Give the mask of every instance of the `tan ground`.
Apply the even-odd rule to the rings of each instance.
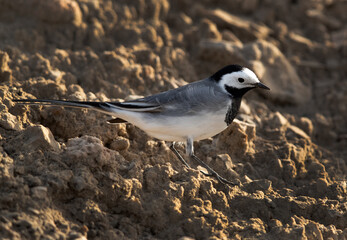
[[[347,2],[342,0],[279,1],[273,0],[214,1],[160,0],[95,1],[89,0],[0,0],[0,214],[0,239],[271,239],[347,239],[346,169],[347,139],[347,25]],[[186,169],[175,157],[164,142],[152,139],[132,125],[111,125],[106,123],[108,117],[99,113],[55,107],[24,106],[14,104],[11,100],[15,98],[40,98],[97,101],[127,99],[129,95],[144,96],[176,87],[208,76],[223,66],[234,63],[249,66],[272,90],[268,92],[254,91],[246,95],[238,120],[216,137],[195,143],[196,153],[226,178],[241,182],[239,186],[229,187],[199,173],[194,162],[190,162],[194,169]],[[177,148],[184,151],[183,145]]]

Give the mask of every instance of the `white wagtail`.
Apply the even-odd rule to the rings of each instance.
[[[228,65],[206,79],[191,83],[181,87],[146,97],[134,100],[122,102],[97,102],[50,100],[38,99],[22,99],[13,101],[25,104],[60,105],[70,107],[87,108],[105,113],[117,117],[109,121],[112,123],[122,123],[129,122],[143,130],[151,136],[158,139],[172,142],[170,148],[182,163],[191,168],[174,147],[175,142],[186,142],[186,154],[197,161],[209,171],[209,174],[203,172],[205,175],[214,176],[222,183],[231,183],[222,177],[209,166],[194,155],[193,141],[197,141],[211,137],[221,132],[230,125],[237,114],[239,110],[242,96],[251,89],[257,88],[261,88],[269,90],[269,88],[260,82],[255,73],[249,69],[238,65]]]

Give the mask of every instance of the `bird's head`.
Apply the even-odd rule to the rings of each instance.
[[[261,88],[265,89],[270,90],[268,87],[261,83],[255,73],[248,68],[237,65],[229,65],[221,69],[211,76],[211,79],[215,81],[222,90],[233,97],[241,97],[248,91],[255,88]]]

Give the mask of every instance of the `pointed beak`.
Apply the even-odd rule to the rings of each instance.
[[[260,82],[259,82],[255,84],[255,87],[264,89],[269,90],[271,89],[262,83]]]

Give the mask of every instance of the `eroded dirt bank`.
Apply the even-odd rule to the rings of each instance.
[[[347,31],[347,3],[341,0],[289,1],[261,0],[227,1],[203,1],[193,4],[189,1],[145,0],[120,1],[64,0],[0,0],[0,203],[0,239],[164,239],[228,239],[347,239],[346,171],[347,137],[347,83],[346,79]],[[226,130],[217,136],[194,144],[197,155],[228,179],[241,182],[239,186],[227,187],[199,173],[194,162],[190,162],[195,169],[185,169],[163,141],[154,140],[132,125],[111,125],[106,123],[108,117],[91,111],[53,107],[16,105],[11,100],[15,98],[41,98],[96,101],[117,100],[147,95],[170,89],[208,76],[223,66],[235,63],[248,66],[271,88],[270,92],[255,91],[246,95],[238,119]],[[184,146],[178,146],[179,151],[184,152]]]

